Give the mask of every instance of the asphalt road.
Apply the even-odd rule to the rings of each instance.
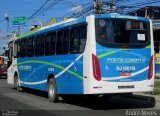
[[[11,85],[7,84],[6,79],[0,79],[0,116],[7,116],[4,114],[9,114],[13,116],[27,116],[31,115],[46,116],[54,115],[55,116],[86,116],[84,115],[91,116],[125,116],[129,116],[128,111],[132,111],[136,110],[138,112],[144,110],[158,110],[160,109],[155,100],[154,97],[145,96],[139,95],[134,95],[129,97],[123,96],[113,96],[112,98],[108,99],[101,97],[103,98],[94,98],[78,96],[68,96],[68,99],[64,99],[63,101],[62,97],[59,102],[55,103],[50,103],[47,97],[47,93],[44,92],[27,89],[23,92],[19,92]]]

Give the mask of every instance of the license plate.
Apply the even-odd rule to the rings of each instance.
[[[131,76],[131,72],[121,72],[120,75],[123,76]]]

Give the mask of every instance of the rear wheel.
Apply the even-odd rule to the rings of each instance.
[[[58,101],[58,96],[56,90],[56,84],[54,79],[52,78],[51,78],[48,83],[48,97],[51,102],[55,102]]]

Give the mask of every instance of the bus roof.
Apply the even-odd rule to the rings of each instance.
[[[69,19],[65,21],[63,21],[47,26],[40,28],[36,30],[36,29],[27,33],[21,35],[17,37],[17,40],[23,38],[30,36],[34,36],[34,35],[43,33],[48,32],[50,32],[55,29],[59,29],[73,25],[86,22],[86,18],[82,17],[84,18],[74,19]],[[119,19],[117,18],[121,19],[119,18],[123,19],[121,18],[126,19],[132,19],[145,21],[149,21],[150,20],[143,17],[139,17],[137,16],[125,15],[116,13],[112,13],[110,14],[101,14],[95,15],[95,18],[115,18]]]
[[[32,36],[36,34],[40,34],[45,32],[49,32],[55,29],[59,29],[73,25],[86,22],[85,18],[82,18],[78,19],[69,19],[65,21],[60,22],[47,26],[40,28],[41,29],[31,31],[27,33],[21,35],[17,37],[17,39],[26,38],[24,37]]]

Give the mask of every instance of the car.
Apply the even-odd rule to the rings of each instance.
[[[7,77],[7,65],[5,64],[1,64],[0,67],[0,78],[3,77]]]

